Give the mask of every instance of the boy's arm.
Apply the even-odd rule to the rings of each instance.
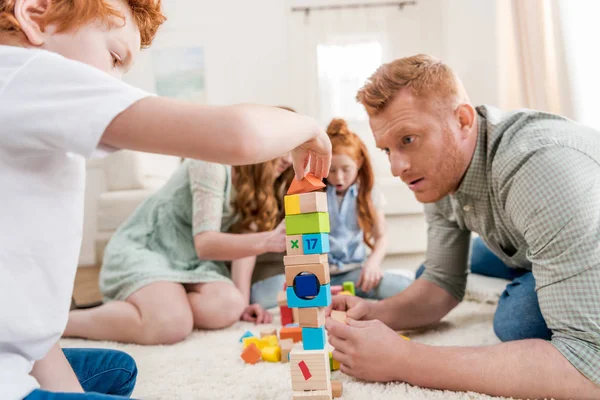
[[[302,177],[310,156],[310,169],[315,175],[323,177],[328,175],[331,156],[331,144],[326,134],[312,118],[273,107],[252,105],[216,106],[201,105],[159,97],[149,97],[135,103],[120,114],[110,123],[101,139],[101,143],[114,147],[156,153],[162,153],[226,164],[238,165],[262,162],[279,156],[293,149],[294,166],[298,177]]]
[[[54,392],[70,392],[83,393],[84,391],[70,364],[66,358],[59,344],[57,342],[46,355],[43,359],[35,362],[31,374],[38,382],[43,390]]]
[[[251,280],[256,261],[256,257],[254,256],[238,259],[233,261],[231,267],[231,271],[232,279],[236,287],[241,291],[243,295],[247,306],[250,302],[251,286]]]

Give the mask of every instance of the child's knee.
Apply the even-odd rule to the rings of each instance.
[[[150,320],[143,321],[143,340],[144,344],[173,344],[184,340],[193,331],[193,316],[190,309],[182,309],[180,310],[171,310],[160,315],[155,316]]]

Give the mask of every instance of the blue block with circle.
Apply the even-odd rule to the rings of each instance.
[[[318,328],[302,328],[302,334],[303,350],[321,350],[325,349],[326,340],[325,327],[323,326]]]
[[[295,288],[295,292],[298,297],[302,299],[308,297],[312,297],[317,296],[320,290],[319,282],[315,274],[307,274],[305,275],[295,275],[293,287]]]
[[[314,234],[303,234],[302,236],[304,255],[314,254],[318,254],[329,253],[330,249],[329,238],[329,233],[316,233]]]
[[[322,307],[326,307],[330,305],[332,301],[331,295],[330,284],[321,285],[319,292],[314,298],[310,299],[303,299],[297,296],[294,290],[294,287],[287,287],[286,290],[288,306],[290,308],[301,308]]]

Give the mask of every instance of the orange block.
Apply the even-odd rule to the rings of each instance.
[[[321,180],[309,172],[303,179],[302,181],[298,181],[298,180],[294,178],[287,193],[289,195],[291,195],[312,192],[323,188],[326,186]]]
[[[261,360],[261,352],[259,348],[257,347],[255,343],[252,343],[244,349],[241,355],[241,358],[247,363],[254,364]]]
[[[282,327],[280,331],[280,339],[293,339],[294,343],[302,341],[302,328],[300,327]]]

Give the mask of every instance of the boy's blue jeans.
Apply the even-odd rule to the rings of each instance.
[[[552,333],[549,329],[541,313],[535,288],[535,280],[531,271],[520,269],[508,268],[497,256],[490,251],[480,238],[475,238],[472,244],[471,261],[471,273],[507,279],[512,281],[506,287],[499,300],[493,323],[494,331],[500,340],[507,341],[536,338],[550,340]],[[417,279],[425,269],[423,264],[416,273]]]
[[[412,280],[402,275],[390,273],[384,271],[384,275],[377,287],[367,293],[363,292],[360,288],[355,287],[356,295],[363,298],[375,299],[379,300],[391,297],[405,289],[412,283]],[[265,308],[275,307],[277,304],[276,300],[278,292],[282,290],[285,279],[285,275],[279,274],[253,284],[251,290],[251,303],[257,303],[261,305]],[[344,282],[351,281],[356,284],[360,276],[362,269],[358,268],[341,274],[331,275],[330,285],[342,285]]]
[[[55,393],[42,390],[35,390],[27,396],[24,400],[113,400],[127,398],[133,391],[135,385],[137,374],[136,364],[132,357],[123,352],[104,349],[68,349],[63,349],[64,354],[71,365],[81,385],[86,393]]]

